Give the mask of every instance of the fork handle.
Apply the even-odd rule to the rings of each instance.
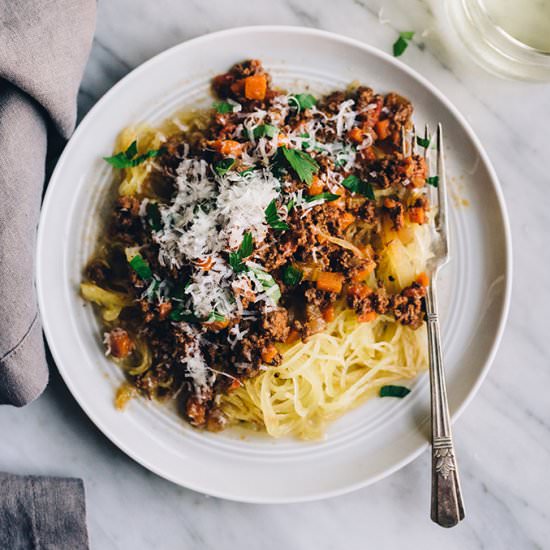
[[[427,289],[426,302],[430,371],[430,377],[432,424],[432,475],[431,498],[431,519],[442,527],[451,527],[459,523],[464,517],[464,510],[453,443],[442,359],[441,343],[434,274],[433,279]]]

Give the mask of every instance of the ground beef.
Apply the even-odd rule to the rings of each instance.
[[[415,282],[412,285],[402,290],[402,292],[392,297],[391,302],[391,308],[396,320],[403,324],[415,329],[421,325],[424,319],[424,301],[426,293],[426,288]]]
[[[262,321],[262,327],[266,334],[276,341],[283,342],[287,339],[289,331],[289,319],[288,310],[284,308],[278,308],[278,309],[266,312]]]

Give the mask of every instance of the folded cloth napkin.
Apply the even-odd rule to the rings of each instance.
[[[58,549],[83,550],[88,548],[88,538],[86,529],[83,481],[76,479],[72,479],[26,476],[17,476],[0,473],[0,548],[13,550],[42,549]]]
[[[0,404],[24,405],[40,395],[47,383],[48,375],[41,329],[34,292],[34,254],[35,236],[44,179],[48,129],[67,139],[74,127],[76,118],[76,96],[91,45],[95,23],[96,0],[0,0]]]

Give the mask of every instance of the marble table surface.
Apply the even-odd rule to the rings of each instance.
[[[550,247],[545,239],[550,236],[549,177],[544,167],[549,158],[550,85],[510,82],[486,74],[457,48],[441,25],[441,2],[431,5],[423,0],[188,0],[106,0],[99,3],[97,32],[79,99],[81,118],[104,92],[132,69],[162,50],[192,37],[228,27],[269,23],[310,26],[338,32],[390,51],[398,30],[417,30],[417,37],[402,59],[442,90],[465,115],[484,144],[500,176],[511,220],[514,245],[514,288],[509,322],[493,367],[477,396],[454,426],[468,519],[452,530],[443,530],[429,521],[429,457],[427,452],[397,473],[370,487],[338,498],[306,504],[282,505],[249,505],[209,498],[174,485],[143,469],[110,443],[82,412],[55,371],[45,395],[21,411],[6,407],[0,410],[0,469],[16,473],[82,476],[86,484],[90,538],[93,549],[258,549],[432,549],[519,549],[550,548],[550,376],[549,292]]]

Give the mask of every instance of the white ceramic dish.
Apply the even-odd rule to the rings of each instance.
[[[217,435],[192,430],[168,408],[135,399],[123,414],[113,407],[114,391],[123,377],[116,366],[104,358],[98,324],[91,309],[78,295],[82,268],[92,252],[101,221],[100,208],[108,199],[112,170],[100,158],[111,153],[115,137],[124,126],[142,121],[157,123],[179,108],[199,103],[209,104],[209,78],[245,58],[260,58],[280,85],[302,86],[306,81],[314,91],[330,90],[357,79],[383,93],[394,89],[412,100],[417,124],[443,122],[447,144],[447,163],[451,181],[451,195],[469,201],[469,207],[452,200],[450,213],[453,260],[444,272],[442,305],[444,344],[450,406],[455,418],[472,398],[490,366],[505,323],[511,287],[511,256],[509,228],[498,180],[482,147],[461,114],[428,82],[397,60],[360,42],[329,33],[309,29],[273,26],[235,29],[200,37],[168,50],[136,69],[110,90],[87,115],[68,144],[51,179],[42,210],[37,248],[37,284],[41,313],[48,342],[62,376],[78,402],[104,434],[136,461],[169,480],[200,492],[231,499],[254,502],[285,502],[310,500],[338,494],[372,483],[405,465],[426,447],[429,435],[429,396],[427,375],[419,378],[406,400],[374,399],[331,425],[325,441],[310,443],[287,440],[274,442],[264,437],[228,431]]]

